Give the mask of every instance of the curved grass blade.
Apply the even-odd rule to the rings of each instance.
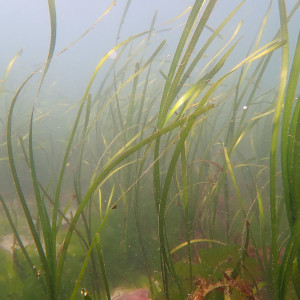
[[[190,239],[190,244],[199,243],[214,243],[222,245],[226,245],[226,243],[221,242],[221,241],[209,239],[192,239],[191,241]],[[188,242],[185,242],[181,244],[170,250],[170,254],[173,254],[182,248],[188,246]]]
[[[186,45],[188,38],[192,31],[194,24],[204,2],[203,0],[197,0],[194,4],[191,11],[182,34],[176,49],[167,77],[163,92],[157,124],[157,128],[160,130],[165,122],[165,116],[166,116],[172,101],[167,99],[171,87],[172,81],[179,63],[180,58]],[[155,145],[154,154],[154,159],[155,163],[153,172],[155,192],[155,199],[156,207],[158,208],[160,200],[161,189],[160,184],[160,171],[159,162],[157,159],[159,156],[159,149],[160,139],[158,138]],[[191,41],[191,45],[190,48],[193,48],[197,42],[197,41]],[[184,68],[181,68],[182,72],[184,71]],[[179,74],[178,72],[177,78],[179,78]]]
[[[21,186],[15,163],[12,145],[12,120],[14,107],[16,103],[18,97],[23,88],[32,77],[36,74],[38,70],[29,75],[26,79],[21,85],[15,94],[11,102],[8,114],[7,123],[7,148],[10,167],[15,185],[16,190],[21,204],[34,241],[42,264],[42,267],[45,273],[46,282],[47,290],[49,297],[53,296],[52,284],[51,280],[49,267],[47,261],[40,239],[35,227],[32,216],[31,217],[30,211],[27,205],[25,197]]]
[[[71,296],[70,299],[70,300],[74,300],[76,296],[78,290],[83,276],[93,249],[96,243],[97,243],[97,239],[99,238],[99,233],[106,222],[110,214],[113,210],[113,208],[112,207],[104,217],[96,231],[89,248],[83,263],[81,269]]]
[[[88,32],[92,30],[104,16],[108,14],[112,8],[116,5],[117,0],[114,0],[104,13],[99,17],[97,19],[82,35],[66,47],[62,50],[58,52],[55,56],[55,57],[61,54],[66,51],[78,42],[86,35],[88,34]]]
[[[99,111],[96,118],[103,113],[103,112],[107,107],[114,99],[120,92],[122,89],[128,85],[128,83],[135,79],[138,75],[152,63],[154,59],[158,54],[164,46],[166,42],[166,40],[163,40],[156,49],[149,59],[133,74],[123,83],[121,84],[120,85],[109,99],[103,106]],[[148,33],[146,32],[145,32],[141,34],[137,36],[139,36]],[[121,116],[118,118],[122,119]]]
[[[261,61],[258,65],[256,69],[259,70],[260,66],[261,63],[262,65],[259,74],[256,79],[251,92],[247,101],[246,104],[249,108],[250,104],[251,104],[260,82],[267,67],[272,56],[273,52],[270,52],[268,56]],[[300,5],[300,2],[296,2],[294,6],[290,12],[288,16],[288,23],[291,18],[292,18],[294,14],[297,10]],[[239,132],[240,128],[243,124],[246,114],[247,111],[244,111],[242,115],[241,119],[239,123],[236,135],[239,136]],[[275,39],[279,37],[280,33],[280,29],[275,35]],[[262,33],[260,30],[259,35],[256,44],[257,45],[259,40]],[[267,15],[264,18],[263,22],[261,27],[263,28]],[[246,92],[247,88],[246,86],[242,94]],[[241,94],[240,101],[241,102],[243,97]],[[267,13],[268,15],[269,10],[269,6]],[[251,81],[252,80],[249,80],[249,85]],[[256,71],[254,71],[255,75]],[[271,2],[270,5],[271,7]]]
[[[242,211],[245,218],[247,216],[246,211],[244,205],[239,188],[237,183],[236,178],[234,174],[232,166],[230,162],[229,155],[228,157],[228,152],[226,147],[223,148],[225,159],[229,173],[230,173],[231,177],[235,190],[236,193],[240,204],[240,206],[242,209]],[[248,228],[247,229],[248,231]]]
[[[24,245],[16,227],[8,208],[1,194],[0,195],[0,201],[3,208],[7,217],[7,219],[15,237],[22,252],[31,269],[33,269],[34,264],[33,263]]]
[[[3,79],[1,80],[0,91],[0,96],[3,93],[5,84],[8,77],[10,71],[12,67],[17,59],[22,53],[22,49],[18,51],[11,60],[8,65],[5,71]]]
[[[56,297],[54,293],[55,289],[54,285],[55,283],[56,261],[56,239],[52,241],[51,234],[51,227],[49,217],[44,203],[41,196],[39,185],[36,172],[35,164],[33,152],[33,142],[32,138],[33,132],[33,124],[34,106],[31,115],[30,123],[29,136],[29,164],[32,178],[32,182],[34,190],[36,202],[38,210],[38,214],[41,224],[45,243],[46,255],[47,263],[49,267],[49,270],[45,269],[44,272],[50,271],[49,278],[51,278],[51,294],[54,299]]]
[[[224,20],[213,32],[213,33],[207,40],[190,64],[190,65],[187,70],[182,77],[177,87],[177,92],[174,93],[177,94],[182,87],[193,70],[196,66],[199,61],[203,56],[205,52],[211,44],[219,34],[220,32],[230,20],[237,12],[241,7],[245,1],[246,0],[243,0]]]
[[[80,104],[73,126],[67,145],[60,172],[58,180],[56,187],[53,212],[52,219],[52,235],[54,240],[57,231],[56,227],[59,198],[62,184],[65,170],[68,158],[71,148],[80,117],[82,112],[91,87],[97,74],[102,66],[112,53],[113,53],[119,48],[127,44],[133,40],[145,34],[147,34],[143,32],[128,39],[120,43],[110,50],[105,56],[101,58],[92,75],[89,81],[83,97],[81,100]],[[60,274],[62,270],[61,269],[58,275],[57,273],[57,281],[60,282],[61,278],[58,278],[62,275]],[[56,285],[58,289],[60,285]]]
[[[143,147],[154,141],[157,137],[167,133],[172,130],[183,125],[189,118],[195,118],[205,113],[209,110],[213,108],[213,105],[209,105],[201,110],[197,111],[190,115],[174,122],[163,128],[162,130],[158,131],[142,140],[135,145],[130,147],[126,149],[115,158],[104,165],[100,173],[94,180],[81,202],[74,216],[67,233],[65,237],[64,243],[62,249],[59,259],[57,271],[57,280],[61,280],[61,275],[63,268],[66,253],[76,224],[78,220],[81,213],[89,200],[98,187],[105,179],[116,166],[122,162],[128,157]],[[106,219],[107,215],[103,218],[103,223]]]
[[[196,86],[201,84],[203,89],[211,78],[213,73],[211,72],[210,71],[209,75],[206,75],[202,78],[187,92],[177,101],[169,111],[165,119],[165,121],[164,125],[171,117],[176,111],[179,107],[183,105],[183,109],[181,111],[179,116],[183,115],[187,109],[191,106],[196,97],[193,95],[198,93],[195,93],[195,91],[198,87]],[[240,23],[231,38],[227,43],[210,61],[202,70],[201,73],[214,61],[216,61],[217,56],[221,53],[234,38],[238,32],[241,26],[241,23]],[[194,96],[187,102],[188,98],[192,95]]]
[[[176,96],[174,92],[177,86],[187,64],[198,41],[200,35],[208,19],[217,0],[210,1],[204,13],[197,26],[189,44],[180,63],[179,62],[181,56],[185,46],[186,48],[188,37],[192,32],[194,24],[201,8],[203,4],[203,1],[197,0],[194,5],[190,14],[174,55],[170,69],[167,78],[161,102],[160,110],[158,120],[158,128],[160,129],[163,125],[166,116],[170,106]]]
[[[159,231],[161,251],[164,261],[172,271],[172,262],[169,257],[166,246],[165,234],[164,229],[165,212],[166,206],[166,201],[168,197],[168,193],[177,160],[184,141],[186,140],[187,136],[193,125],[194,119],[190,119],[186,124],[184,128],[181,133],[179,142],[177,144],[168,169],[164,184],[162,193],[159,200]],[[238,68],[246,63],[250,62],[268,53],[281,46],[282,43],[274,41],[256,51],[240,63],[227,73],[220,78],[209,90],[198,105],[198,109],[201,108],[208,99],[217,86],[228,76]],[[220,60],[209,74],[208,78],[212,78],[221,68],[225,62],[227,58],[234,48],[236,44],[230,48]]]
[[[51,29],[51,35],[50,44],[49,48],[48,55],[44,69],[41,80],[40,81],[39,86],[37,91],[37,95],[39,94],[40,90],[51,62],[54,52],[56,40],[56,15],[55,0],[48,0],[48,4],[50,17]]]

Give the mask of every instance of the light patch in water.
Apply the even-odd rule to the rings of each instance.
[[[110,52],[109,57],[109,58],[113,60],[116,59],[117,55],[116,51],[114,50]]]

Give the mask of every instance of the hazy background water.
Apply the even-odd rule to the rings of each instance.
[[[14,89],[24,77],[28,75],[28,71],[45,61],[48,51],[50,35],[50,25],[47,1],[35,0],[26,1],[14,0],[0,0],[0,24],[1,28],[0,35],[1,46],[0,53],[0,74],[3,74],[10,60],[16,52],[22,49],[23,53],[14,67],[7,83],[7,90]],[[72,100],[77,100],[82,93],[96,64],[103,55],[115,45],[118,27],[127,1],[119,0],[111,11],[80,41],[65,53],[54,59],[48,74],[46,87],[52,84],[51,90],[55,91]],[[61,0],[56,2],[57,24],[56,54],[85,32],[106,9],[111,1],[85,1]],[[132,0],[118,41],[122,41],[130,36],[149,29],[154,13],[158,11],[156,26],[163,24],[174,18],[195,2],[190,0],[151,0]],[[270,1],[248,0],[226,28],[221,32],[225,39],[229,37],[237,24],[243,19],[243,27],[239,34],[242,38],[239,48],[235,55],[236,61],[240,59],[239,54],[245,55],[241,48],[246,51],[259,27]],[[167,45],[165,53],[173,54],[185,20],[187,16],[161,28],[169,28],[173,30],[157,34],[152,41],[152,45],[167,37]],[[217,4],[208,24],[214,29],[220,22],[240,1],[221,0]],[[273,3],[270,18],[262,41],[269,41],[278,28],[278,17],[277,0]],[[291,28],[291,37],[297,35],[297,16],[295,16]],[[286,2],[289,10],[296,1],[290,0]],[[211,33],[207,30],[207,34]]]

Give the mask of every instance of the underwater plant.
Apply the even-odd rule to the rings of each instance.
[[[219,0],[196,0],[193,5],[169,23],[187,17],[172,57],[164,55],[169,40],[153,41],[153,37],[162,29],[156,24],[157,12],[153,17],[149,30],[118,41],[132,1],[127,1],[119,27],[115,46],[99,59],[78,103],[68,105],[61,118],[70,113],[71,124],[64,127],[68,137],[51,136],[44,145],[39,135],[50,136],[37,125],[48,115],[39,112],[38,106],[51,64],[61,53],[66,53],[118,4],[114,0],[93,25],[77,40],[59,52],[55,52],[57,29],[55,0],[48,0],[51,34],[46,62],[31,73],[20,85],[10,100],[6,122],[5,153],[0,163],[7,161],[19,205],[17,209],[0,193],[0,201],[14,237],[11,255],[4,255],[6,261],[11,259],[13,268],[1,263],[19,287],[17,291],[5,290],[6,297],[29,299],[117,299],[139,294],[154,299],[279,299],[300,298],[299,266],[300,230],[299,226],[300,134],[299,102],[296,96],[300,70],[300,34],[295,48],[292,64],[289,70],[289,24],[300,4],[298,0],[288,15],[285,0],[278,0],[280,27],[272,40],[263,45],[262,38],[271,10],[271,2],[248,53],[238,63],[230,64],[242,40],[239,36],[242,24],[238,23],[227,40],[221,34],[246,2],[242,0],[213,30],[208,24]],[[272,61],[272,54],[281,52],[281,67],[278,89],[262,90],[263,78]],[[35,85],[32,108],[21,126],[25,133],[16,127],[18,110],[23,95]],[[19,51],[9,63],[0,87],[0,97],[5,96],[4,87],[12,67],[20,55]],[[26,244],[21,223],[28,228],[31,243]],[[217,48],[209,58],[205,60],[207,49]],[[45,167],[51,174],[45,179],[40,175]],[[254,108],[258,102],[261,106],[258,113]],[[66,191],[71,191],[71,196],[65,197]],[[244,150],[251,147],[251,153]]]

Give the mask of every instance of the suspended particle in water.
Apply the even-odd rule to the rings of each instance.
[[[84,297],[85,300],[91,300],[93,299],[89,296],[87,291],[83,288],[82,290],[81,288],[81,293]]]
[[[87,296],[88,294],[88,293],[85,288],[83,288],[81,289],[81,293],[83,296]]]
[[[248,108],[247,104],[246,106],[245,104],[243,107],[243,110],[247,110]]]

